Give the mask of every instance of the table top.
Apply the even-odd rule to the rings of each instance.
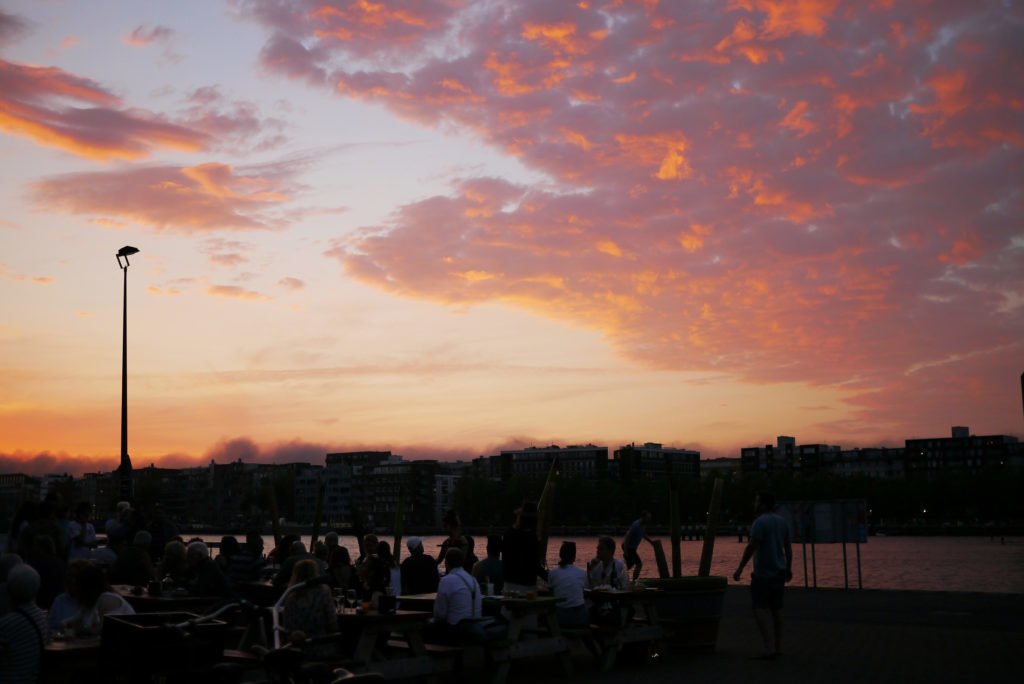
[[[136,587],[132,585],[118,584],[112,586],[112,590],[130,602],[160,602],[170,604],[188,602],[208,602],[212,603],[224,600],[224,597],[208,596],[199,596],[188,593],[183,593],[177,590],[168,594],[153,595],[149,594],[145,587]]]
[[[92,637],[82,637],[69,640],[68,639],[54,640],[47,644],[44,649],[46,653],[55,654],[73,652],[77,652],[99,648],[101,644],[101,639],[97,636]]]
[[[660,590],[653,588],[640,588],[622,589],[602,588],[591,588],[583,590],[586,596],[614,599],[637,599],[650,598],[658,596]]]
[[[397,610],[393,613],[381,613],[376,611],[366,612],[343,612],[337,614],[340,623],[355,623],[356,626],[361,625],[386,624],[407,624],[426,623],[433,617],[432,613],[424,611],[402,610]]]

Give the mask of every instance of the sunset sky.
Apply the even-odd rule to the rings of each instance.
[[[901,444],[908,437],[948,436],[951,425],[968,425],[975,434],[1024,434],[1019,377],[1024,368],[1024,9],[1018,1],[752,0],[711,1],[205,0],[175,1],[0,1],[0,472],[95,471],[116,468],[119,453],[122,277],[114,253],[124,244],[140,248],[128,272],[129,449],[135,466],[179,466],[225,459],[321,461],[325,450],[388,448],[407,457],[465,458],[532,444],[659,442],[719,458],[785,435],[849,448]]]

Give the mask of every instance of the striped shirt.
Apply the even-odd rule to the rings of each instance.
[[[0,618],[0,680],[6,684],[33,684],[38,681],[42,656],[42,644],[39,639],[48,640],[48,632],[45,614],[39,607],[33,604],[23,605]],[[35,624],[35,629],[29,619]]]

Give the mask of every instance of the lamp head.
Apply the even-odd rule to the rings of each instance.
[[[132,246],[123,246],[116,254],[117,260],[120,268],[126,270],[129,265],[128,256],[133,255],[139,252],[139,249]],[[124,259],[124,263],[122,265],[122,258]]]

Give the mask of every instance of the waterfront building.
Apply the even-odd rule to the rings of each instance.
[[[797,445],[794,436],[778,436],[776,445],[766,445],[762,447],[746,447],[741,449],[741,469],[744,474],[760,473],[770,475],[777,473],[784,473],[807,476],[816,474],[822,471],[827,458],[833,458],[840,451],[840,447],[822,444]]]
[[[455,497],[457,485],[462,475],[449,469],[444,468],[445,464],[441,464],[441,468],[434,476],[433,499],[433,526],[438,529],[443,529],[443,519],[446,512],[455,508]]]
[[[499,455],[488,457],[487,471],[492,474],[496,472],[500,481],[506,481],[512,477],[521,477],[531,479],[542,479],[547,477],[552,465],[557,459],[559,475],[564,478],[597,479],[606,477],[608,470],[608,448],[589,444],[584,446],[579,445],[538,447],[534,446],[519,450],[502,450]]]
[[[375,466],[369,474],[367,490],[372,494],[371,502],[366,510],[373,526],[392,530],[398,510],[399,498],[402,503],[402,520],[405,527],[420,526],[432,522],[435,514],[435,480],[439,469],[437,460],[426,460],[406,461],[400,459]]]
[[[872,448],[857,448],[827,453],[823,468],[828,472],[841,477],[859,476],[874,479],[896,480],[905,478],[906,474],[905,451],[904,447],[876,447]]]
[[[316,505],[319,495],[321,483],[325,481],[323,466],[310,466],[299,471],[295,476],[294,497],[295,522],[305,525],[313,524],[315,517]]]
[[[1004,435],[979,436],[970,434],[969,427],[957,426],[952,428],[950,437],[938,438],[907,439],[905,443],[907,476],[931,478],[943,472],[977,473],[983,469],[1016,465],[1020,456],[1020,443],[1016,437]]]
[[[662,446],[660,443],[647,442],[640,446],[633,444],[622,447],[614,452],[613,457],[619,478],[624,482],[642,479],[650,480],[678,476],[699,478],[701,473],[700,451]]]
[[[400,457],[393,455],[391,451],[355,451],[329,453],[325,455],[325,469],[324,474],[327,484],[325,506],[325,519],[335,526],[342,523],[353,523],[356,517],[369,514],[374,495],[370,487],[370,475],[374,468],[382,464],[401,461]]]
[[[737,476],[741,474],[741,458],[718,458],[716,459],[701,460],[700,465],[700,478],[727,477]]]

